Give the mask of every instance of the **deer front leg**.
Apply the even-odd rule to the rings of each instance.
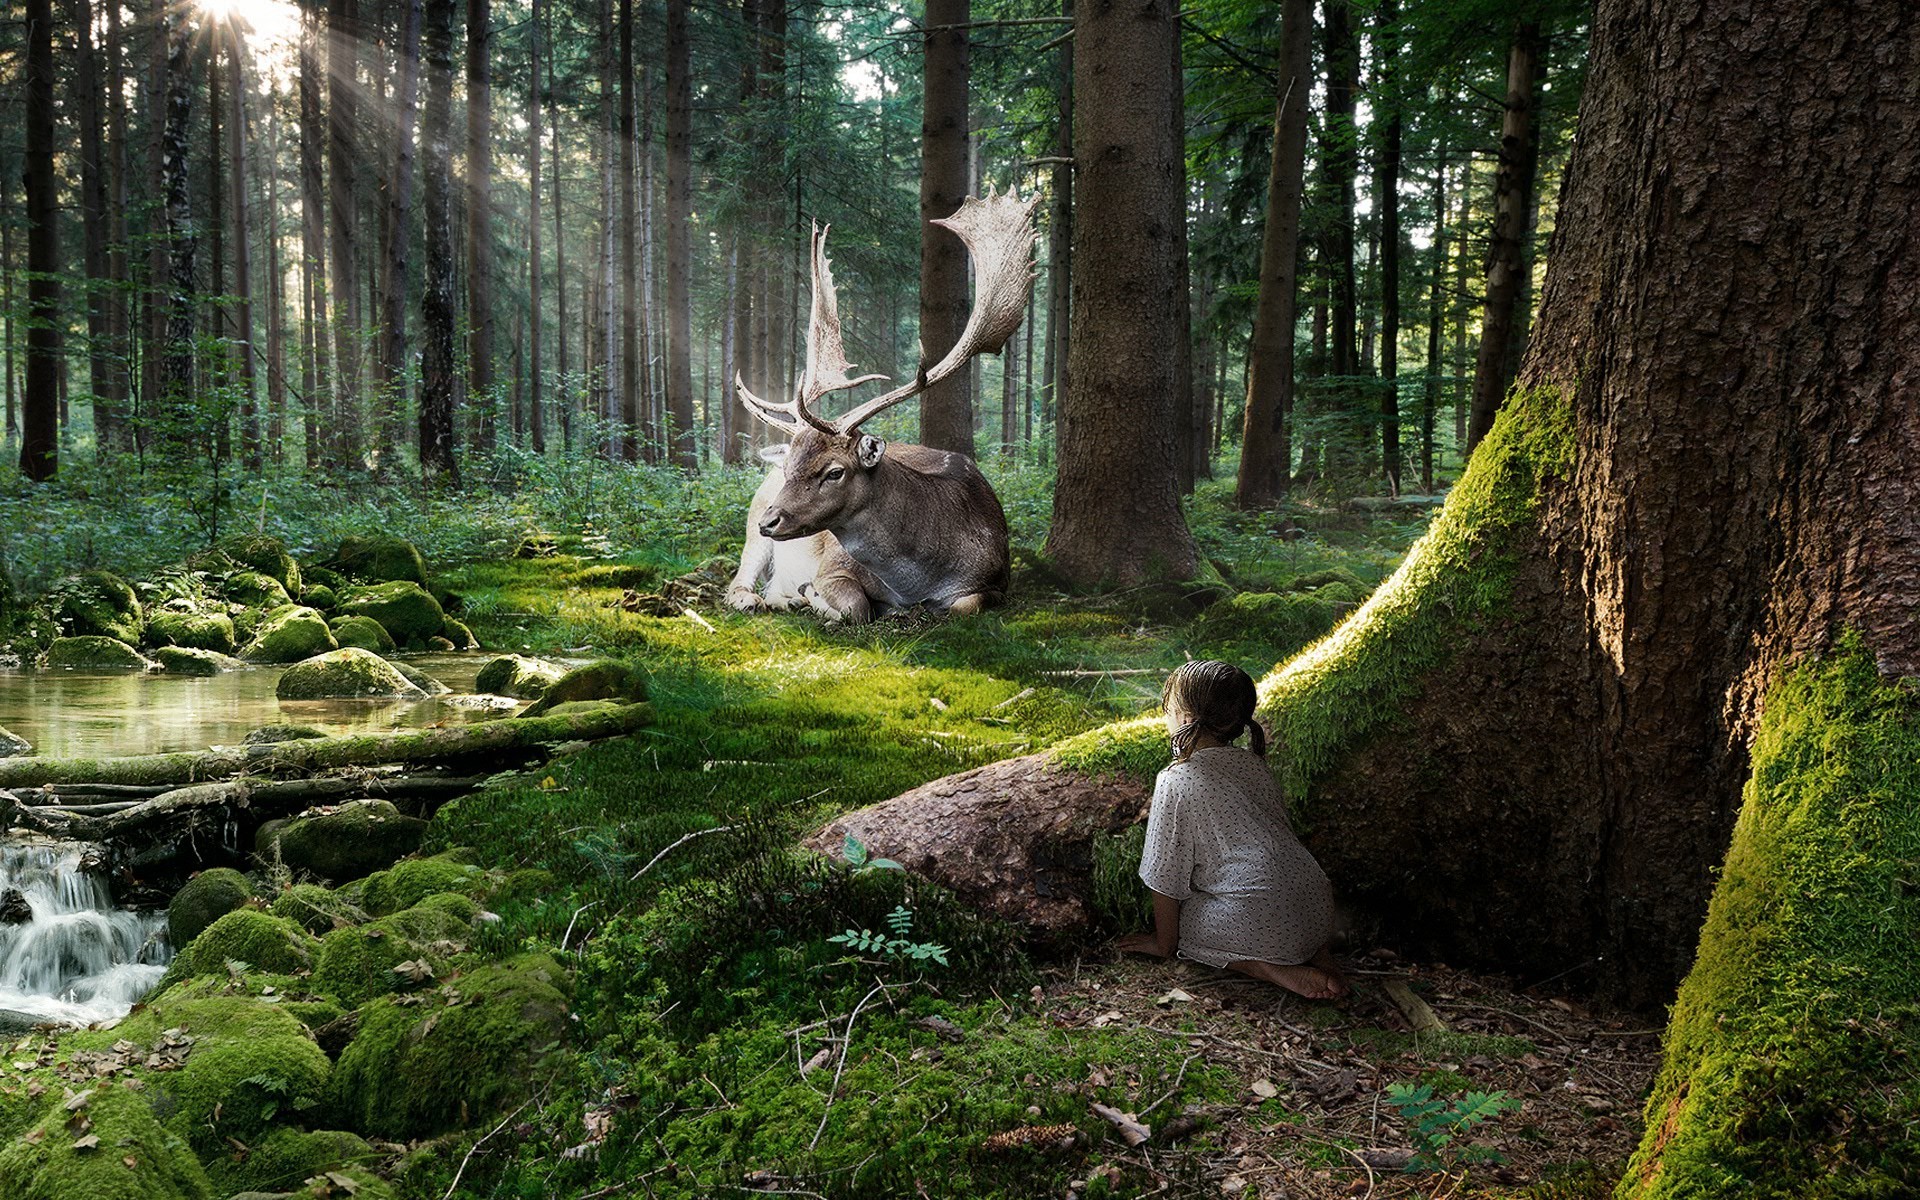
[[[869,572],[834,542],[823,550],[819,568],[811,584],[803,590],[810,606],[827,620],[855,624],[871,623],[876,614],[873,596],[879,587]]]
[[[947,610],[951,615],[966,616],[976,615],[987,608],[996,606],[1002,602],[1004,598],[999,592],[977,592],[961,596],[948,606]]]

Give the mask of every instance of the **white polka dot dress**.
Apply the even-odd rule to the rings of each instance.
[[[1150,889],[1181,901],[1178,954],[1216,968],[1241,959],[1294,965],[1308,961],[1329,939],[1334,921],[1329,879],[1291,829],[1279,791],[1265,760],[1245,748],[1206,747],[1160,773],[1151,805],[1140,876]]]

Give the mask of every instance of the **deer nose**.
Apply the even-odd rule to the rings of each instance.
[[[785,514],[777,509],[769,509],[765,515],[759,527],[760,534],[767,537],[774,537],[785,520]]]

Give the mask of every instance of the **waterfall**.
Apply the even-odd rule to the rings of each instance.
[[[122,1017],[162,976],[172,955],[165,913],[142,913],[114,908],[106,879],[82,866],[83,856],[94,847],[79,843],[0,842],[0,1030],[42,1022],[81,1026]]]

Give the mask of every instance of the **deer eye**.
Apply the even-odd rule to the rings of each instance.
[[[827,482],[836,482],[843,478],[846,472],[844,467],[839,465],[835,465],[829,467],[823,474],[823,480]]]

